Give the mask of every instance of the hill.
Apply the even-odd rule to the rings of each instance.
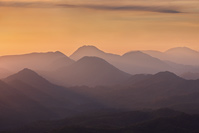
[[[100,58],[96,57],[83,57],[81,59],[69,66],[61,69],[55,72],[52,76],[56,76],[53,78],[57,79],[58,82],[57,83],[64,85],[73,85],[71,86],[80,85],[94,86],[103,85],[101,86],[109,85],[113,85],[118,84],[126,80],[130,77],[130,75],[126,73],[121,71],[106,61]]]
[[[72,60],[62,53],[58,51],[54,52],[40,53],[34,53],[19,55],[13,55],[1,56],[0,59],[0,67],[3,69],[5,69],[10,72],[5,75],[4,78],[10,74],[14,74],[16,72],[21,70],[25,68],[27,68],[31,69],[35,71],[50,71],[58,69],[65,66],[69,65],[75,61]]]

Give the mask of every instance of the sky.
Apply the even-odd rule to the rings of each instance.
[[[199,51],[199,0],[121,0],[42,0],[0,0],[0,55],[19,54],[34,52],[60,51],[68,55],[72,54],[77,48],[83,45],[93,45],[107,52],[122,54],[131,50],[155,50],[164,51],[173,47],[182,47],[186,46]]]

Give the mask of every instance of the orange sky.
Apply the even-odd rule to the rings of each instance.
[[[122,54],[131,50],[136,50],[153,49],[163,51],[173,47],[182,46],[186,46],[194,49],[199,50],[199,14],[196,8],[185,8],[181,6],[177,8],[174,6],[180,13],[164,13],[158,11],[154,11],[153,7],[148,8],[142,7],[137,10],[132,9],[118,10],[103,5],[99,7],[94,6],[90,7],[80,6],[74,8],[52,7],[22,7],[4,6],[0,7],[0,55],[11,54],[17,54],[33,52],[55,51],[59,50],[69,55],[82,45],[94,45],[107,52]],[[168,6],[163,7],[167,8]]]

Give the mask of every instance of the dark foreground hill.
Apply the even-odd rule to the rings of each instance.
[[[53,121],[42,121],[30,124],[22,128],[16,129],[12,131],[5,133],[26,133],[24,132],[32,133],[36,133],[34,132],[41,133],[80,133],[78,132],[85,133],[161,133],[195,133],[199,132],[199,115],[190,115],[180,112],[175,111],[168,109],[158,109],[160,110],[148,111],[140,111],[118,112],[111,112],[107,111],[103,112],[94,112],[87,114],[83,114],[79,116],[69,118],[61,120]]]
[[[29,69],[25,69],[13,75],[12,75],[0,82],[0,129],[12,127],[25,124],[23,123],[32,122],[38,120],[43,120],[58,119],[73,115],[97,107],[102,107],[96,101],[76,93],[72,91],[67,88],[52,84],[48,81],[33,71]]]
[[[85,132],[125,132],[133,132],[142,133],[144,129],[154,132],[161,132],[165,130],[168,132],[177,132],[198,131],[197,127],[198,121],[198,116],[188,115],[181,113],[177,116],[175,111],[166,110],[165,116],[169,118],[156,117],[159,115],[159,111],[138,111],[137,114],[134,110],[155,110],[161,108],[168,108],[192,114],[199,114],[199,80],[185,80],[170,72],[161,72],[154,75],[137,75],[131,76],[117,85],[92,87],[82,86],[67,88],[53,84],[48,81],[30,69],[25,69],[17,73],[8,77],[0,82],[0,130],[9,129],[33,122],[37,121],[46,120],[48,123],[30,124],[30,132],[34,131],[39,133],[40,129],[52,129],[52,132],[77,132],[82,129]],[[59,121],[50,121],[56,119],[62,119],[67,118]],[[183,126],[187,124],[189,125],[184,130]],[[164,123],[157,127],[154,125]],[[38,132],[35,128],[40,128]],[[171,113],[175,115],[166,115]],[[122,72],[116,69],[117,72]],[[174,120],[175,123],[171,124]],[[99,64],[93,64],[97,66]],[[83,113],[85,115],[79,115]],[[187,120],[190,123],[186,123]]]
[[[199,113],[199,80],[185,80],[170,72],[161,72],[154,75],[135,75],[130,78],[122,84],[116,86],[108,87],[97,87],[93,88],[83,87],[77,87],[72,89],[88,97],[95,99],[105,105],[113,108],[126,109],[133,109],[154,108],[158,108],[167,107],[190,113]]]

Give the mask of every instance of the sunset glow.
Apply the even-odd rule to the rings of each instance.
[[[117,1],[95,2],[87,0],[86,2],[82,3],[78,1],[58,1],[42,0],[43,4],[38,4],[39,1],[33,0],[27,2],[32,2],[35,4],[29,5],[19,4],[20,3],[26,3],[28,0],[14,1],[19,3],[17,4],[10,3],[7,1],[1,1],[0,6],[0,43],[1,48],[0,55],[26,53],[35,51],[39,52],[52,51],[61,51],[68,55],[75,51],[79,47],[83,45],[94,45],[108,52],[122,54],[130,50],[138,50],[150,49],[164,51],[172,47],[183,46],[189,47],[198,51],[199,49],[199,12],[197,6],[199,2],[183,0],[173,1],[168,0],[163,2],[157,0],[153,2],[129,0],[122,2]],[[174,13],[174,11],[178,12],[180,13]]]

